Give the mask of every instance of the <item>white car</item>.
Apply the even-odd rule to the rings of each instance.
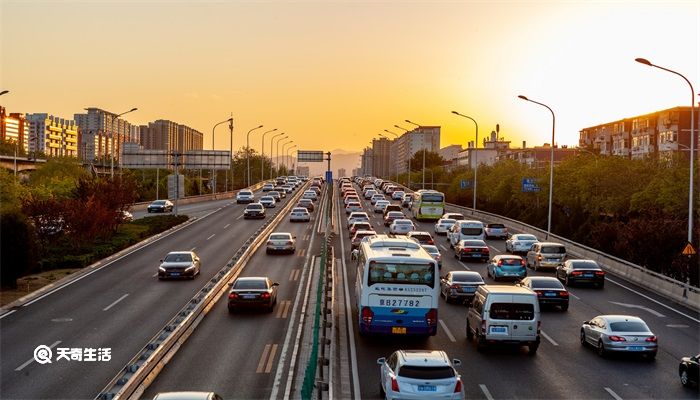
[[[271,183],[267,183],[263,185],[262,190],[264,192],[268,192],[274,190],[274,185]]]
[[[465,218],[463,214],[459,213],[446,213],[440,218],[459,220],[464,220]]]
[[[272,196],[262,196],[259,201],[266,208],[272,208],[276,207],[276,199]]]
[[[372,196],[370,200],[373,205],[378,201],[381,200],[386,200],[386,197],[382,194],[376,194]]]
[[[434,232],[438,235],[446,235],[450,228],[455,224],[456,220],[454,219],[444,218],[440,218],[435,224],[434,228]]]
[[[364,191],[364,195],[365,199],[370,199],[375,195],[377,194],[376,190],[372,189]]]
[[[392,222],[389,228],[389,233],[394,234],[408,234],[408,232],[414,231],[415,227],[412,221],[408,219],[397,219]]]
[[[358,212],[363,210],[363,209],[360,203],[355,201],[356,202],[350,202],[345,206],[345,210],[346,214],[350,214],[352,212]]]
[[[355,222],[369,222],[370,220],[368,214],[365,212],[352,212],[349,216],[347,222],[348,227],[349,227]]]
[[[302,207],[297,207],[293,208],[290,214],[290,222],[300,221],[305,222],[309,222],[310,220],[310,214],[308,210],[306,208]]]
[[[534,243],[538,242],[537,237],[531,234],[513,234],[506,240],[505,244],[505,248],[506,252],[515,253],[527,253],[530,249]]]
[[[403,191],[398,191],[398,190],[393,192],[391,197],[392,197],[393,200],[402,200],[405,194],[405,192]]]
[[[241,190],[237,193],[236,197],[236,201],[238,204],[245,203],[247,204],[255,201],[254,195],[252,191],[248,190]]]
[[[311,190],[307,190],[309,191],[305,191],[302,195],[302,198],[307,199],[312,199],[310,200],[315,201],[319,198],[318,197],[315,191]]]
[[[375,213],[383,213],[384,209],[391,203],[387,200],[379,200],[374,204],[374,208],[373,208]]]
[[[464,399],[464,387],[460,374],[456,371],[455,366],[461,366],[461,361],[457,359],[450,360],[444,351],[432,350],[397,350],[387,358],[382,357],[377,360],[377,364],[380,365],[380,394],[382,398],[390,399]]]
[[[288,252],[293,254],[296,249],[296,237],[290,233],[284,232],[274,232],[270,234],[267,243],[266,250],[266,254],[270,254],[274,252]]]

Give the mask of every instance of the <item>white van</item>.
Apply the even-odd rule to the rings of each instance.
[[[476,220],[458,220],[450,229],[447,233],[447,238],[450,243],[450,248],[454,248],[457,243],[463,240],[485,240],[485,234],[483,222]]]
[[[540,311],[538,299],[536,293],[527,288],[502,285],[480,285],[467,312],[466,323],[466,335],[468,341],[477,340],[477,349],[481,350],[488,345],[495,344],[516,344],[528,346],[530,355],[534,355],[539,347],[540,339]]]

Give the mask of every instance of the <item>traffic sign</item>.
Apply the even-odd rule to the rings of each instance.
[[[523,178],[522,181],[522,192],[538,192],[542,189],[538,186],[535,178]]]
[[[324,161],[324,153],[321,151],[310,151],[299,150],[297,153],[297,162],[320,162]]]
[[[694,248],[691,243],[687,243],[687,244],[683,250],[682,253],[684,255],[691,256],[696,254],[696,252]]]
[[[472,181],[470,180],[461,180],[460,183],[460,188],[463,189],[467,189],[472,187]]]

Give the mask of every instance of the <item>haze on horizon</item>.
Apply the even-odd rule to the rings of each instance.
[[[245,132],[259,125],[287,133],[301,149],[359,151],[387,128],[400,134],[394,123],[410,129],[405,118],[424,125],[442,125],[442,147],[474,140],[474,123],[450,114],[454,109],[478,120],[480,141],[500,123],[501,135],[516,148],[525,139],[529,146],[550,142],[551,116],[545,108],[517,99],[520,94],[549,105],[556,114],[557,144],[576,145],[580,128],[671,107],[689,105],[688,85],[675,75],[634,62],[637,56],[682,73],[700,90],[700,1],[665,1],[565,2],[561,1],[359,2],[117,1],[34,1],[0,0],[0,90],[11,90],[0,99],[9,112],[45,112],[69,119],[86,107],[98,107],[118,113],[134,107],[140,108],[126,118],[137,125],[164,118],[188,125],[204,133],[205,150],[211,147],[211,128],[234,113],[234,149],[245,145]],[[216,149],[228,148],[229,136],[224,126],[217,128]],[[260,131],[251,135],[251,146],[260,150]]]

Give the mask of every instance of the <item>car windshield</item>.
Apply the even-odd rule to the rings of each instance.
[[[481,276],[476,274],[471,274],[467,272],[454,272],[452,275],[452,279],[454,282],[475,283],[482,283],[484,282]]]
[[[649,330],[645,323],[638,321],[623,321],[619,322],[614,322],[610,323],[610,327],[611,331],[616,332],[649,332]]]
[[[466,235],[474,236],[476,235],[480,235],[482,232],[482,228],[478,227],[462,227],[461,230],[461,234]]]
[[[452,225],[456,223],[456,220],[452,219],[442,219],[441,221],[440,219],[440,224],[447,225]]]
[[[192,260],[191,254],[168,254],[164,260],[166,262],[191,262]]]
[[[428,245],[424,246],[421,246],[429,253],[434,254],[438,254],[439,252],[438,248],[435,246]]]
[[[270,240],[291,240],[291,236],[288,234],[271,234],[270,236]]]
[[[306,204],[304,205],[312,204],[312,201],[308,199],[303,199],[298,202],[301,204]]]
[[[490,308],[490,316],[492,319],[511,320],[532,320],[534,317],[534,308],[533,304],[517,303],[493,303]]]
[[[541,251],[541,253],[556,254],[561,254],[566,253],[564,246],[542,246]]]
[[[157,200],[152,203],[152,204],[157,205],[164,205],[165,203],[165,201],[163,200]]]
[[[409,220],[396,220],[395,219],[394,224],[399,225],[410,225],[413,223]]]
[[[248,191],[240,191],[239,194],[242,195],[248,195],[252,196],[253,194],[252,192]]]
[[[506,227],[502,224],[488,224],[487,227],[493,229],[501,229]]]
[[[308,213],[307,209],[305,208],[298,207],[293,209],[292,212],[297,213]]]
[[[599,270],[601,268],[593,261],[573,261],[570,263],[573,269],[595,269]]]
[[[251,204],[247,206],[247,209],[256,210],[262,209],[262,205],[260,204]]]
[[[368,286],[384,283],[399,284],[413,284],[426,285],[432,288],[434,285],[434,264],[400,264],[389,262],[377,262],[371,261],[369,267],[369,271]]]
[[[522,241],[537,241],[537,238],[533,235],[515,235],[514,239]]]
[[[501,262],[501,264],[510,265],[521,265],[521,259],[519,258],[499,258],[501,259],[497,260]]]
[[[387,217],[392,218],[399,218],[403,217],[403,213],[401,212],[395,211],[391,211],[387,213]]]
[[[274,201],[274,198],[270,196],[266,196],[261,198],[261,201]]]
[[[267,289],[267,285],[266,281],[262,280],[237,280],[233,287],[235,289]]]
[[[442,379],[453,378],[455,375],[454,369],[448,366],[420,366],[404,365],[399,370],[399,376],[408,378],[425,380]]]
[[[563,285],[557,280],[553,279],[552,280],[548,279],[532,279],[532,289],[564,289]]]
[[[444,195],[440,193],[423,193],[421,197],[421,201],[424,202],[443,202],[444,200]]]

